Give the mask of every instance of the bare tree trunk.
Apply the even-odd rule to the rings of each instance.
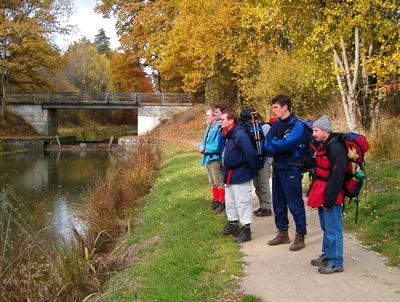
[[[340,92],[348,126],[350,131],[358,132],[357,103],[357,80],[359,75],[360,55],[359,30],[356,27],[355,34],[355,44],[354,65],[354,70],[352,71],[350,67],[349,58],[346,47],[343,37],[340,38],[342,53],[340,57],[336,49],[333,49],[334,59],[336,70],[336,74],[338,85]]]
[[[383,101],[384,103],[385,95],[372,83],[371,83],[367,72],[365,68],[365,54],[362,52],[360,56],[361,60],[362,72],[363,92],[363,96],[365,100],[364,104],[365,108],[365,114],[363,126],[365,130],[370,132],[373,137],[377,137],[378,133],[378,122],[380,117],[382,106]],[[371,42],[368,46],[368,56],[372,56],[374,50],[374,46]],[[362,37],[362,47],[365,47],[365,41]],[[362,114],[361,109],[359,114]]]
[[[382,101],[377,100],[376,102],[373,102],[372,101],[370,110],[371,114],[371,127],[370,129],[372,137],[375,137],[375,139],[378,135],[379,127],[378,129],[379,124],[378,123],[380,116],[382,105]],[[373,107],[372,105],[373,103],[374,105]]]
[[[7,90],[8,86],[9,74],[6,70],[2,75],[1,80],[2,87],[2,91],[1,110],[1,120],[4,120],[6,112],[5,110],[6,108]]]

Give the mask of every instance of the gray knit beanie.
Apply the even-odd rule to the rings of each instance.
[[[333,132],[332,131],[331,124],[328,117],[325,115],[321,117],[313,123],[313,127],[316,127],[323,130],[327,131],[329,133]]]

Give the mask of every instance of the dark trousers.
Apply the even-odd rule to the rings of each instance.
[[[302,174],[298,168],[294,168],[287,170],[274,168],[273,171],[272,183],[273,207],[275,219],[275,223],[278,230],[283,231],[289,229],[288,208],[289,208],[295,222],[296,228],[296,233],[306,235],[306,219],[304,202],[302,196]]]

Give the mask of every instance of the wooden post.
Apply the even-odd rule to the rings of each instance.
[[[113,140],[113,136],[111,136],[108,146],[108,150],[110,150],[112,145]]]
[[[56,139],[59,149],[61,149],[61,145],[58,135],[56,135]]]

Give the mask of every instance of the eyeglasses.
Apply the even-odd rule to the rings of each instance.
[[[215,115],[207,115],[206,113],[205,117],[213,117]]]

